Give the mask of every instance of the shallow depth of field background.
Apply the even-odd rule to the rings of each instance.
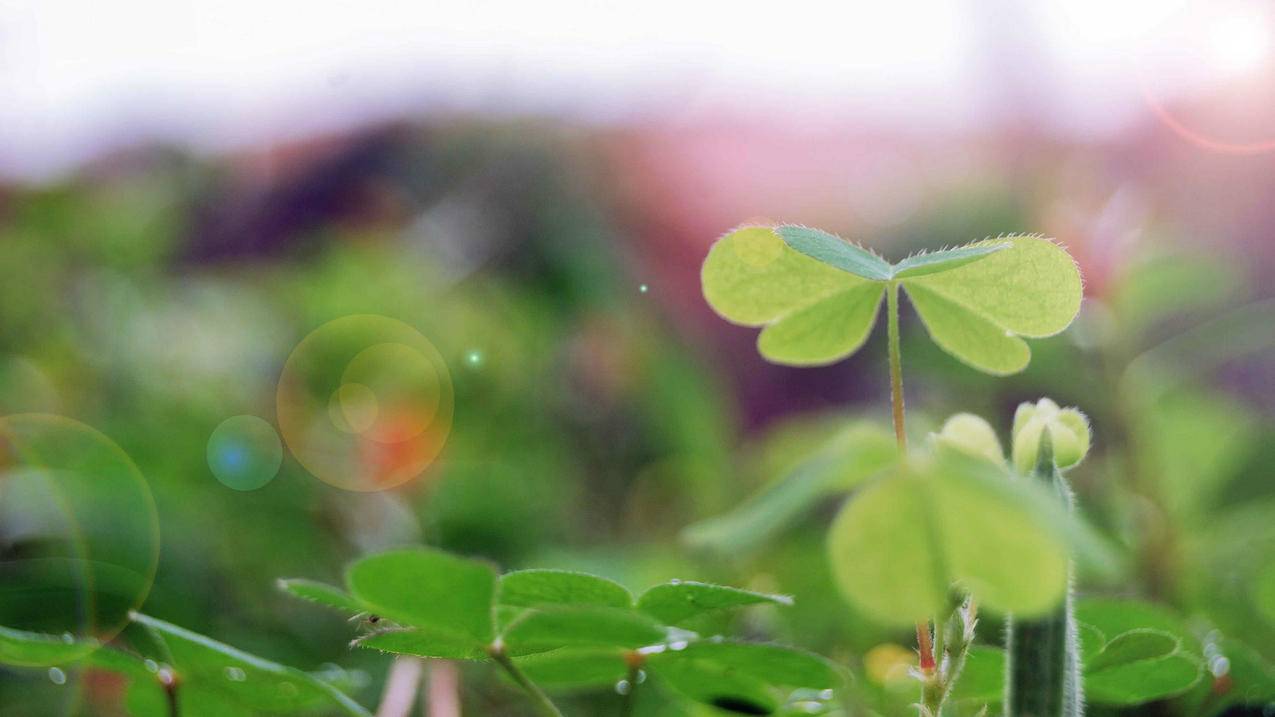
[[[888,675],[863,659],[875,646],[911,640],[868,623],[836,596],[822,543],[832,505],[769,544],[725,557],[700,553],[678,539],[685,526],[723,511],[784,470],[847,415],[888,421],[884,329],[849,361],[816,370],[768,366],[754,351],[755,332],[717,319],[700,296],[699,266],[711,241],[741,221],[799,222],[838,232],[893,258],[1009,231],[1043,233],[1066,244],[1087,280],[1083,313],[1063,336],[1034,342],[1031,367],[1008,380],[985,377],[941,353],[904,309],[904,361],[911,425],[918,438],[955,410],[971,410],[1006,428],[1016,403],[1046,394],[1091,415],[1096,447],[1073,478],[1086,515],[1132,557],[1125,575],[1081,590],[1154,598],[1275,658],[1275,7],[1267,2],[911,1],[836,5],[801,1],[751,10],[739,4],[542,2],[361,3],[133,0],[97,7],[71,0],[0,1],[0,415],[45,412],[84,421],[120,445],[144,475],[158,511],[159,561],[146,612],[306,670],[331,662],[366,674],[363,703],[377,696],[389,658],[347,649],[351,625],[275,590],[280,575],[337,580],[346,561],[382,547],[422,542],[516,566],[590,569],[636,588],[677,576],[794,594],[796,609],[748,613],[744,633],[794,642],[852,665],[862,683],[890,691]],[[395,318],[418,329],[448,366],[455,408],[446,445],[421,476],[390,490],[351,493],[316,477],[286,448],[277,475],[255,491],[229,488],[209,470],[209,436],[230,416],[256,415],[277,428],[276,393],[285,361],[303,339],[328,321],[359,313]],[[0,714],[111,713],[119,697],[108,679],[53,685],[40,672],[0,670]],[[519,714],[520,699],[482,669],[463,674],[471,714]],[[0,556],[31,528],[0,524]]]

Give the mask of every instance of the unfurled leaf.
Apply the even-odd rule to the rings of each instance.
[[[301,599],[351,614],[355,614],[365,611],[366,607],[337,587],[315,581],[304,579],[282,579],[277,582],[280,589]]]
[[[766,603],[791,606],[792,600],[789,596],[773,595],[724,586],[690,581],[678,581],[652,587],[642,594],[638,601],[638,609],[667,625],[679,625],[690,619],[713,611]]]
[[[496,587],[496,573],[487,563],[462,558],[432,549],[418,548],[381,553],[359,560],[348,568],[346,579],[352,595],[371,611],[405,626],[426,628],[432,633],[447,633],[481,647],[491,642],[495,634],[492,616],[492,608]]]
[[[893,436],[876,424],[860,423],[836,434],[806,460],[728,513],[691,526],[684,533],[685,540],[692,545],[708,547],[722,552],[750,550],[761,545],[805,514],[823,499],[850,490],[897,461],[897,450]]]
[[[532,569],[507,573],[500,578],[498,601],[501,606],[522,607],[541,607],[553,605],[585,605],[602,607],[627,608],[632,606],[634,600],[627,589],[615,582],[590,574],[559,570]]]

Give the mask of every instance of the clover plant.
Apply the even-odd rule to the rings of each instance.
[[[1007,717],[1079,717],[1086,703],[1120,707],[1181,695],[1198,701],[1204,660],[1220,638],[1202,641],[1175,616],[1156,606],[1129,600],[1079,599],[1072,596],[1073,562],[1103,569],[1112,563],[1108,548],[1076,515],[1065,472],[1086,457],[1091,439],[1087,417],[1046,399],[1021,405],[1013,419],[1008,457],[991,424],[969,413],[954,414],[927,442],[909,447],[904,407],[898,297],[901,289],[940,348],[977,370],[1001,376],[1022,370],[1031,358],[1026,338],[1049,337],[1067,328],[1081,307],[1080,272],[1063,247],[1038,236],[1006,236],[906,258],[895,263],[825,232],[798,226],[750,226],[731,231],[712,247],[701,271],[705,298],[718,313],[734,323],[761,328],[757,349],[771,362],[797,366],[828,364],[853,354],[867,339],[885,301],[893,431],[872,422],[857,422],[800,463],[789,477],[747,500],[732,512],[686,529],[690,544],[741,552],[765,542],[825,496],[850,493],[828,530],[828,553],[837,587],[861,612],[886,625],[914,626],[918,648],[919,712],[924,717],[982,712],[999,703]],[[351,646],[414,658],[473,661],[499,668],[541,716],[562,716],[550,693],[591,688],[613,693],[616,714],[632,715],[640,694],[653,689],[711,714],[851,714],[847,673],[832,661],[794,647],[732,638],[702,629],[707,615],[756,606],[789,607],[790,597],[692,581],[669,581],[635,595],[602,576],[544,568],[500,573],[488,563],[427,548],[403,548],[366,556],[348,567],[343,588],[298,578],[279,581],[282,591],[336,611],[362,626]],[[103,670],[124,678],[128,712],[143,717],[322,714],[371,715],[347,694],[357,681],[338,667],[310,673],[258,657],[148,615],[133,612],[128,630],[109,644],[0,627],[0,663],[46,670],[56,679],[68,670]],[[979,643],[977,629],[982,608],[1007,616],[1004,647]],[[1258,674],[1262,663],[1229,645],[1237,673]]]

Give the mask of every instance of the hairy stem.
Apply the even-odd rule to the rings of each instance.
[[[903,392],[902,371],[898,316],[898,284],[890,281],[887,290],[887,326],[890,380],[894,430],[900,453],[905,453],[907,445],[905,426],[905,412]]]
[[[1004,703],[1007,717],[1080,717],[1083,713],[1083,703],[1077,630],[1070,585],[1063,604],[1053,613],[1031,620],[1007,620],[1007,673]],[[1054,463],[1051,433],[1047,430],[1042,433],[1039,446],[1038,461],[1031,477],[1044,481],[1058,492],[1060,499],[1070,508],[1073,502],[1069,487]]]
[[[492,659],[505,670],[508,675],[531,697],[536,710],[544,717],[564,717],[559,710],[542,690],[529,679],[508,656],[499,641],[487,650]]]
[[[895,436],[901,458],[906,458],[907,446],[899,327],[898,284],[892,281],[887,286],[887,331],[891,402]],[[924,678],[932,677],[936,668],[936,659],[932,637],[932,625],[928,622],[917,622],[915,627],[919,656],[919,665]],[[928,689],[923,689],[923,703],[929,702]]]

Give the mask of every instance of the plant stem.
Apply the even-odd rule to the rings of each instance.
[[[496,644],[487,650],[492,659],[503,668],[512,679],[530,696],[537,710],[545,717],[563,717],[563,715],[543,691],[528,678],[507,655],[502,645]]]
[[[895,436],[901,458],[906,458],[907,442],[905,427],[905,408],[903,391],[902,368],[899,329],[898,282],[890,281],[887,286],[887,325],[888,353],[893,421]],[[916,634],[922,672],[928,675],[934,671],[936,664],[929,622],[917,622],[916,627]]]
[[[907,442],[905,430],[905,412],[903,392],[902,370],[898,318],[898,283],[890,282],[887,287],[887,324],[889,363],[894,430],[901,455],[906,452]]]
[[[423,662],[417,658],[399,656],[392,664],[380,705],[377,710],[376,717],[407,717],[415,702],[423,671]]]

